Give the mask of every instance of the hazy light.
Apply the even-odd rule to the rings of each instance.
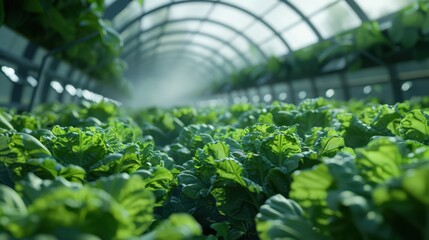
[[[254,103],[258,103],[260,101],[260,97],[257,95],[256,95],[252,97],[252,100]]]
[[[406,91],[410,90],[410,89],[412,86],[413,85],[412,82],[408,81],[404,83],[403,83],[401,87],[401,90],[405,92]]]
[[[72,85],[68,84],[65,86],[65,90],[72,96],[75,96],[76,94],[76,88]]]
[[[325,94],[327,98],[330,98],[334,96],[335,94],[335,90],[331,89],[328,89]]]
[[[82,97],[82,89],[78,88],[76,90],[76,96],[81,97]]]
[[[366,94],[370,94],[372,91],[372,87],[368,85],[363,88],[363,93]]]
[[[248,102],[248,100],[246,96],[242,96],[241,98],[241,102],[246,103]]]
[[[287,99],[287,93],[285,92],[281,92],[283,93],[280,93],[278,97],[280,101],[281,100],[282,101]]]
[[[298,93],[298,97],[301,99],[303,99],[307,97],[307,92],[305,91],[301,91]]]
[[[13,82],[17,82],[19,81],[19,77],[16,74],[14,69],[10,67],[4,66],[2,66],[1,69],[4,74]]]
[[[234,103],[236,104],[240,103],[240,97],[235,97],[233,100]]]
[[[32,87],[36,87],[38,83],[38,82],[34,77],[30,76],[27,77],[27,81]]]
[[[62,93],[64,90],[63,86],[57,81],[52,81],[51,80],[50,85],[57,93]]]
[[[272,99],[272,95],[270,94],[265,94],[264,97],[264,101],[266,102],[270,102]]]

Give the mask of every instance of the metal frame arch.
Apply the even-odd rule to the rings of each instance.
[[[126,29],[139,20],[146,16],[170,6],[189,3],[196,2],[211,3],[218,4],[232,8],[251,16],[260,23],[266,27],[282,42],[289,52],[294,52],[290,46],[285,39],[281,36],[279,32],[275,30],[272,26],[263,19],[252,12],[239,6],[235,5],[231,3],[213,0],[184,0],[177,2],[171,2],[158,7],[151,10],[147,12],[144,12],[135,17],[124,24],[118,29],[118,32],[121,33]]]
[[[366,22],[370,20],[366,14],[358,4],[353,0],[345,0],[345,1],[356,14],[362,22]]]
[[[207,64],[193,57],[193,55],[188,55],[186,54],[182,56],[184,57],[187,61],[182,62],[181,64],[186,64],[194,67],[199,66],[195,69],[204,76],[221,74],[218,70]],[[181,53],[178,52],[173,52],[175,53],[169,53],[163,54],[156,60],[164,63],[164,67],[166,62],[169,63],[169,61],[174,61],[175,56]],[[150,58],[146,58],[140,63],[143,64],[148,64],[145,66],[147,66],[151,67],[154,63],[149,60],[151,60]],[[150,70],[149,73],[150,75]]]
[[[318,30],[305,14],[300,10],[292,3],[288,0],[278,0],[281,2],[284,4],[285,4],[302,18],[302,19],[310,28],[315,34],[319,41],[324,40],[324,39]]]
[[[167,20],[156,24],[145,30],[141,29],[140,31],[124,40],[124,44],[127,44],[132,41],[136,40],[140,36],[145,33],[150,32],[158,28],[159,27],[167,25],[172,23],[190,21],[203,21],[211,23],[225,28],[228,29],[244,38],[251,46],[251,47],[255,47],[256,49],[264,59],[268,59],[268,57],[265,53],[252,39],[242,32],[224,23],[215,20],[204,18],[191,17],[189,18],[183,18]]]
[[[212,54],[218,56],[233,69],[237,69],[237,67],[233,64],[231,60],[227,58],[223,55],[219,53],[216,49],[201,43],[193,43],[192,46],[196,46],[206,50],[210,52]],[[170,41],[162,44],[162,46],[180,46],[185,45],[189,43],[188,41],[176,40],[174,41]],[[137,51],[135,51],[143,56],[147,53],[149,53],[156,50],[156,46],[153,48],[141,48]],[[157,45],[161,45],[159,42]]]
[[[200,59],[204,62],[209,62],[210,64],[211,65],[221,73],[222,73],[223,77],[227,78],[229,75],[222,66],[221,66],[212,60],[207,58],[206,56],[202,56],[200,53],[193,51],[192,52],[189,48],[182,52],[188,54],[186,55],[191,55]],[[177,49],[172,50],[167,50],[157,54],[157,56],[160,56],[167,53],[181,53],[183,49]],[[145,59],[144,57],[143,60]]]
[[[151,38],[150,37],[150,41],[146,41],[146,43],[156,40],[160,35],[165,36],[173,35],[192,34],[192,33],[208,37],[217,41],[223,44],[235,52],[246,64],[250,65],[250,60],[240,51],[236,48],[230,43],[226,41],[221,38],[211,34],[198,31],[197,31],[176,30],[172,31],[167,31]],[[155,45],[159,47],[159,44]]]

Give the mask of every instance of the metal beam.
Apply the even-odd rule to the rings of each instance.
[[[192,56],[195,58],[197,58],[203,62],[208,63],[215,69],[216,69],[222,74],[224,78],[227,78],[229,75],[222,66],[218,65],[217,63],[210,59],[206,59],[208,58],[205,56],[200,55],[200,53],[194,51],[190,51],[189,49],[185,51],[186,53],[187,54]],[[180,53],[180,51],[174,50],[166,50],[168,51],[163,51],[163,52],[158,54],[158,56],[162,56],[163,54]],[[147,60],[144,58],[141,61]]]
[[[362,22],[365,22],[370,21],[370,20],[366,14],[354,0],[345,0],[345,1],[352,9],[355,12]]]
[[[201,76],[203,77],[209,75],[213,75],[213,73],[214,69],[210,66],[188,55],[183,55],[183,58],[187,60],[179,63],[185,65],[185,64],[193,68],[193,70],[198,71]],[[158,58],[157,57],[157,61],[162,61],[162,66],[169,66],[172,60],[174,62],[176,58],[175,55],[178,55],[178,53],[176,54],[166,54]],[[151,70],[153,70],[152,65],[155,64],[149,60],[151,59],[145,59],[141,64],[147,67]],[[146,74],[150,75],[151,71],[148,72],[144,74],[146,75]]]
[[[203,21],[211,23],[220,26],[229,30],[239,35],[245,39],[249,44],[250,46],[255,48],[263,58],[267,60],[268,58],[264,51],[260,48],[258,44],[257,44],[245,34],[243,32],[236,29],[224,23],[215,20],[203,18],[191,17],[189,18],[185,18],[168,20],[155,25],[145,30],[141,30],[132,36],[124,40],[124,45],[128,44],[133,41],[137,39],[143,34],[145,34],[154,30],[162,26],[173,23],[189,21]]]
[[[295,5],[288,0],[281,0],[281,2],[285,4],[292,10],[302,18],[302,19],[310,28],[315,34],[319,41],[323,40],[323,38],[319,31],[303,12],[298,9]]]
[[[109,7],[106,8],[103,18],[105,19],[112,20],[122,11],[123,11],[132,0],[119,0],[121,1],[116,1],[112,3]]]
[[[195,34],[199,34],[199,35],[207,37],[217,41],[227,46],[237,54],[246,64],[250,65],[250,60],[241,52],[233,46],[232,47],[231,43],[226,41],[221,38],[211,34],[207,33],[199,32],[195,32]],[[193,33],[191,31],[181,30],[175,30],[177,31],[172,31],[164,32],[163,34],[164,36],[173,35],[180,35]],[[155,37],[148,39],[150,40],[146,40],[146,43],[157,39],[159,37],[157,36],[153,36]],[[127,57],[127,54],[129,54],[134,50],[131,50],[126,53],[124,53],[123,58]],[[155,44],[155,48],[160,45],[161,44],[157,44],[156,46]]]
[[[128,28],[134,23],[138,21],[142,18],[152,14],[165,8],[170,7],[175,5],[191,3],[199,2],[206,3],[213,3],[221,5],[232,8],[239,11],[251,16],[260,23],[270,30],[284,45],[290,53],[292,51],[291,47],[281,35],[281,34],[274,29],[271,25],[262,18],[255,14],[241,7],[231,3],[227,2],[211,0],[184,0],[177,2],[171,2],[158,7],[146,12],[140,14],[127,22],[118,29],[118,32],[122,33],[124,31]]]
[[[199,43],[193,43],[192,46],[197,46],[210,52],[214,55],[219,56],[225,62],[233,69],[236,69],[236,67],[232,62],[232,61],[227,58],[219,53],[216,49],[206,45]],[[188,43],[188,41],[183,41],[177,40],[179,41],[171,41],[164,43],[162,43],[162,46],[178,46],[187,45]],[[142,55],[149,53],[156,50],[156,48],[141,48],[134,52],[141,54]]]

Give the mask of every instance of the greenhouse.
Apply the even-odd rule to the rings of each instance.
[[[0,0],[0,239],[198,239],[202,240],[271,239],[368,239],[373,240],[429,239],[429,0]]]

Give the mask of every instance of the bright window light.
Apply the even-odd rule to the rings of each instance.
[[[372,91],[372,87],[368,85],[363,88],[363,93],[366,94],[370,94]]]
[[[65,90],[72,96],[75,96],[76,94],[76,88],[72,85],[68,84],[65,86]]]
[[[413,82],[408,81],[404,83],[401,85],[401,90],[405,92],[405,91],[409,91],[413,84],[411,83]]]
[[[300,91],[298,94],[299,99],[303,99],[307,97],[307,92],[305,91]]]
[[[252,97],[252,101],[255,103],[258,103],[260,101],[260,97],[256,95]]]
[[[272,99],[272,95],[270,94],[265,94],[264,97],[264,101],[266,102],[270,102]]]
[[[279,100],[283,101],[287,99],[287,93],[285,92],[281,92],[283,93],[280,93],[278,97],[279,99]]]
[[[326,97],[329,98],[333,97],[335,94],[335,90],[331,89],[328,89],[325,93]]]
[[[57,81],[52,81],[51,80],[50,85],[57,93],[62,93],[64,90],[63,86]]]
[[[38,83],[38,82],[34,77],[30,76],[27,77],[27,81],[32,87],[36,87]]]
[[[16,74],[15,70],[13,68],[5,66],[2,66],[1,69],[4,74],[13,82],[15,82],[15,83],[19,81],[19,77]]]

